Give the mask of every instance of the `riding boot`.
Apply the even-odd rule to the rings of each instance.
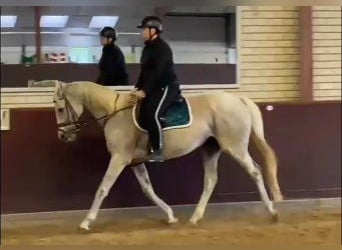
[[[153,150],[151,154],[148,155],[146,159],[148,163],[149,162],[163,162],[164,160],[162,152],[162,149],[157,149],[159,150]]]
[[[155,141],[152,141],[155,143],[152,143],[152,149],[151,153],[147,156],[147,161],[150,162],[163,162],[164,160],[162,152],[163,152],[162,147],[163,149],[163,136],[162,133],[160,138],[159,136],[159,142],[157,145]],[[158,144],[159,146],[159,147],[157,146]]]

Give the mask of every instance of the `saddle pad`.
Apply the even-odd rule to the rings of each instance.
[[[176,129],[185,128],[190,126],[192,122],[192,116],[191,107],[188,101],[185,97],[183,97],[183,101],[179,102],[179,101],[174,103],[167,109],[166,113],[162,119],[160,119],[160,123],[163,131],[174,129]],[[136,104],[133,108],[132,114],[134,123],[136,127],[140,130],[146,133],[146,129],[141,125],[137,116],[136,108],[137,110],[137,106]]]

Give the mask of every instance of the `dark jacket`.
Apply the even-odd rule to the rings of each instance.
[[[145,46],[142,53],[141,60],[141,72],[137,84],[134,86],[137,88],[144,91],[146,95],[150,95],[154,93],[159,91],[166,86],[172,85],[176,85],[175,87],[179,88],[176,75],[174,69],[173,55],[171,49],[167,43],[159,37],[151,41],[145,42]]]
[[[125,59],[123,54],[120,48],[114,44],[110,44],[103,47],[102,55],[99,64],[99,68],[100,74],[97,80],[97,83],[107,86],[124,85],[128,85],[128,75],[126,71]]]

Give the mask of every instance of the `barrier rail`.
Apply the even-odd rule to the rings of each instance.
[[[48,108],[53,107],[52,96],[54,91],[54,87],[29,87],[25,88],[1,88],[1,108]],[[210,84],[208,85],[181,85],[182,93],[198,93],[212,91],[216,91],[220,88],[220,84],[216,85]],[[107,87],[120,92],[129,92],[132,88],[132,86],[117,86],[115,87]]]

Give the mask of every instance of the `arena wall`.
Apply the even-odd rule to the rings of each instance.
[[[105,171],[109,160],[102,131],[96,124],[92,124],[81,131],[79,139],[76,143],[64,143],[58,140],[54,112],[49,109],[12,109],[11,114],[11,130],[1,132],[2,200],[2,213],[19,213],[63,210],[88,209]],[[341,127],[341,103],[327,103],[303,104],[285,103],[281,104],[267,103],[259,105],[264,117],[266,138],[274,149],[279,160],[279,180],[286,199],[339,197],[341,193]],[[172,205],[197,203],[202,190],[203,172],[200,149],[186,156],[161,164],[148,164],[151,181],[158,195]],[[255,185],[246,172],[229,156],[223,155],[219,162],[219,181],[210,202],[234,202],[260,200]],[[152,205],[142,192],[131,170],[127,167],[120,177],[106,200],[104,207],[131,207]],[[251,146],[252,154],[258,163],[263,166],[257,151]],[[273,111],[266,111],[267,105],[273,105]]]

